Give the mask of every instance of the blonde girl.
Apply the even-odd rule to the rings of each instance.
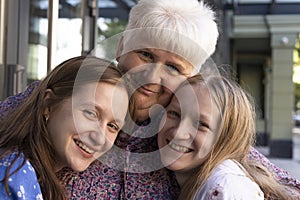
[[[254,161],[250,161],[247,157],[250,147],[254,144],[255,132],[255,112],[252,99],[246,92],[241,89],[239,85],[229,78],[223,76],[207,75],[196,75],[180,86],[176,92],[166,110],[166,114],[160,125],[161,129],[158,135],[158,143],[163,164],[175,172],[176,178],[181,188],[179,200],[206,199],[226,199],[230,200],[235,199],[297,199],[285,190],[293,191],[291,188],[285,188],[277,182],[268,170],[263,167],[260,163]]]

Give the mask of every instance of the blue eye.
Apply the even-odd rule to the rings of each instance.
[[[95,111],[84,109],[86,110],[83,110],[84,115],[89,118],[94,119],[98,119],[98,116],[96,112]]]
[[[174,76],[180,75],[183,73],[178,69],[179,68],[171,64],[168,64],[164,65],[164,66],[166,73],[167,73]]]
[[[173,70],[179,72],[178,68],[173,65],[165,65],[171,70]]]
[[[150,53],[145,51],[141,51],[141,54],[146,57],[152,57],[152,53],[151,55]]]
[[[167,112],[167,116],[171,118],[180,118],[181,117],[179,113],[175,111],[170,110],[168,111]]]
[[[146,51],[139,51],[136,53],[140,54],[140,56],[144,59],[149,59],[153,60],[153,55],[150,53]]]

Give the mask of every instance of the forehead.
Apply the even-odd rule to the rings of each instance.
[[[74,92],[72,97],[74,102],[76,103],[80,103],[88,101],[109,101],[115,97],[120,95],[122,96],[126,96],[127,98],[127,93],[125,88],[120,86],[109,83],[103,82],[93,82],[91,83],[83,84],[78,87],[74,87]],[[110,104],[107,105],[111,105],[111,102]]]
[[[211,97],[210,93],[208,89],[205,85],[205,84],[200,83],[202,84],[195,84],[191,85],[187,84],[179,88],[176,92],[172,100],[173,103],[173,101],[178,104],[183,112],[199,114],[198,115],[204,114],[207,115],[207,114],[211,114],[212,110],[212,107],[214,104]]]
[[[210,126],[212,130],[217,130],[218,124],[220,121],[221,114],[219,109],[214,100],[213,94],[209,90],[205,83],[193,85],[185,85],[178,89],[171,101],[170,105],[177,107],[183,115],[191,116],[194,118],[202,118],[210,121]]]
[[[72,103],[75,107],[84,105],[95,106],[99,108],[104,112],[108,114],[113,112],[113,115],[120,116],[124,115],[124,111],[126,111],[128,107],[128,102],[129,102],[127,90],[126,91],[125,87],[104,82],[95,82],[91,83],[85,84],[80,87],[76,88],[76,92],[72,95]]]

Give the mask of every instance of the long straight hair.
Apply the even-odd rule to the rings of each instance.
[[[198,74],[188,79],[188,83],[192,85],[202,84],[201,86],[205,85],[208,89],[212,98],[212,102],[214,102],[221,115],[221,122],[217,140],[206,160],[196,171],[193,176],[184,183],[179,198],[181,200],[193,200],[198,189],[205,183],[216,167],[226,159],[232,159],[238,161],[246,170],[246,175],[258,184],[264,193],[266,199],[294,199],[290,196],[289,196],[283,186],[277,182],[273,175],[261,164],[254,161],[250,161],[247,157],[249,151],[255,140],[255,110],[253,98],[244,91],[231,77],[208,75],[207,76]]]
[[[47,131],[46,122],[43,115],[45,108],[60,104],[67,98],[71,98],[75,84],[84,87],[84,84],[92,82],[103,82],[120,86],[125,88],[125,83],[119,70],[111,63],[95,57],[91,57],[79,56],[68,60],[57,66],[34,90],[28,99],[11,113],[7,117],[0,125],[0,146],[1,152],[0,159],[16,151],[18,155],[8,169],[4,178],[6,190],[9,195],[8,181],[9,177],[19,169],[22,165],[15,171],[11,171],[12,166],[20,155],[22,154],[28,159],[35,169],[44,199],[48,200],[59,199],[66,199],[64,190],[56,175],[54,167],[56,158],[54,147],[51,141],[49,132]],[[54,92],[54,97],[46,104],[44,100],[45,92],[48,88]]]

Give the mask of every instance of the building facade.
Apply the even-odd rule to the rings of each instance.
[[[292,0],[234,0],[230,1],[221,1],[222,11],[224,37],[220,39],[225,41],[227,45],[223,45],[224,49],[218,49],[218,51],[229,51],[229,61],[237,75],[240,84],[254,96],[256,105],[258,142],[262,145],[269,145],[270,149],[270,156],[292,158],[293,156],[293,145],[292,134],[293,123],[292,114],[294,110],[294,89],[293,76],[294,60],[296,44],[299,42],[300,24],[300,1]]]
[[[218,14],[218,21],[220,28],[220,38],[216,52],[213,56],[216,64],[229,64],[232,68],[240,83],[255,99],[257,115],[257,144],[270,146],[270,156],[292,158],[293,154],[292,130],[293,126],[292,119],[292,114],[294,110],[294,91],[293,74],[295,46],[299,41],[300,25],[300,0],[206,0],[206,3],[211,4],[216,10]],[[70,57],[91,53],[101,38],[99,32],[107,28],[105,22],[117,20],[127,20],[128,14],[132,6],[136,4],[137,0],[0,0],[0,100],[23,90],[30,82],[43,78],[52,67]]]

